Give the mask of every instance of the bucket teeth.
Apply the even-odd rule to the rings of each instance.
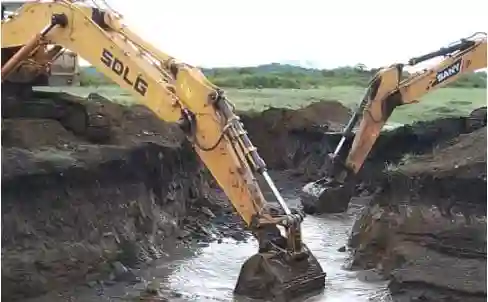
[[[317,259],[309,252],[307,252],[307,257],[301,260],[294,260],[286,259],[283,255],[275,253],[259,253],[251,257],[243,264],[234,292],[235,294],[255,299],[264,299],[268,301],[289,301],[300,296],[315,294],[324,289],[326,273],[324,273]]]

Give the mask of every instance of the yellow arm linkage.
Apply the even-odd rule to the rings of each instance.
[[[373,80],[365,99],[365,106],[359,128],[345,162],[345,166],[354,174],[358,172],[366,159],[387,120],[395,108],[400,105],[416,103],[423,96],[458,79],[462,75],[487,67],[487,46],[486,35],[480,39],[474,39],[462,40],[457,44],[409,61],[409,65],[415,65],[423,61],[439,56],[448,56],[442,61],[433,67],[415,74],[404,80],[401,79],[403,65],[399,64],[388,67],[379,71]]]
[[[188,129],[187,134],[194,145],[196,151],[215,178],[247,225],[280,223],[298,227],[288,230],[288,245],[293,250],[300,251],[301,241],[299,228],[295,222],[304,217],[295,215],[284,205],[286,217],[271,217],[266,207],[266,202],[254,176],[253,171],[257,171],[264,175],[280,204],[284,203],[267,173],[265,165],[248,138],[237,116],[233,113],[232,106],[217,87],[211,84],[198,69],[178,62],[170,56],[161,52],[125,27],[115,15],[95,8],[79,6],[66,0],[46,3],[39,2],[24,4],[11,19],[2,21],[2,48],[26,45],[35,37],[42,33],[38,43],[44,43],[61,46],[74,51],[123,88],[131,92],[139,102],[148,107],[164,121],[173,122],[183,122]],[[61,22],[56,26],[46,29],[53,19],[55,15]],[[2,66],[2,77],[5,70]]]

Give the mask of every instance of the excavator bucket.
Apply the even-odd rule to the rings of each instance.
[[[303,211],[307,214],[336,213],[346,212],[353,193],[353,186],[350,184],[333,184],[322,181],[318,181],[309,183],[302,188],[301,201],[303,207]]]
[[[243,264],[234,292],[235,294],[255,299],[263,299],[267,301],[289,301],[300,296],[317,294],[324,289],[326,273],[324,273],[317,259],[306,249],[304,256],[299,259],[286,259],[283,254],[271,253],[259,253],[251,257]]]

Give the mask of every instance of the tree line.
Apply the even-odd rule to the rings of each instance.
[[[284,64],[273,63],[254,67],[202,68],[202,71],[209,80],[216,85],[223,88],[239,88],[241,89],[272,88],[304,89],[324,87],[345,86],[355,86],[366,87],[378,69],[367,69],[362,65],[347,67],[341,67],[333,69],[313,69]],[[463,75],[455,82],[450,84],[448,87],[478,88],[486,88],[487,79],[486,72],[478,72]],[[113,83],[102,74],[96,71],[95,67],[86,67],[81,69],[81,86],[88,86],[109,85]],[[409,75],[405,72],[403,78]]]

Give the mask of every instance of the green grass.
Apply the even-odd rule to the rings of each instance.
[[[296,109],[321,100],[338,100],[348,107],[353,108],[358,104],[364,92],[364,88],[354,87],[331,87],[329,88],[305,89],[276,89],[272,88],[260,89],[241,89],[229,88],[225,90],[229,98],[236,106],[238,110],[262,111],[270,107],[276,107]],[[486,105],[486,88],[443,88],[428,94],[416,104],[406,105],[396,109],[388,122],[406,124],[422,120],[429,120],[441,117],[465,115],[474,109]],[[134,104],[134,100],[130,94],[116,86],[48,88],[45,89],[53,91],[64,91],[82,96],[86,96],[92,92],[98,93],[118,103],[129,105]]]

